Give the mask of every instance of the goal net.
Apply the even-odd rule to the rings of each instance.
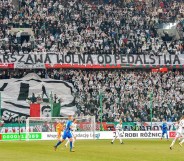
[[[30,133],[38,132],[41,133],[47,133],[56,132],[56,126],[58,122],[62,122],[65,125],[68,119],[68,117],[30,117],[26,119],[26,139],[27,141],[30,140]],[[76,133],[84,132],[88,132],[89,133],[91,137],[90,139],[95,139],[95,133],[96,127],[95,120],[95,116],[87,116],[80,118],[74,117],[77,121],[77,129]]]

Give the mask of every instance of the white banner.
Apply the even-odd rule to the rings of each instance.
[[[91,132],[76,132],[76,135],[77,139],[82,139],[80,140],[87,139],[93,139],[93,133]],[[42,139],[45,140],[56,140],[57,138],[57,132],[45,132],[43,133],[42,134]]]
[[[162,131],[125,131],[124,133],[123,131],[121,135],[122,139],[146,139],[161,138],[162,134]],[[100,132],[102,131],[96,131],[95,134],[95,139],[112,139],[114,137],[115,133],[115,131],[106,131]],[[93,139],[93,133],[91,132],[76,132],[76,135],[78,140]],[[57,138],[57,133],[55,132],[44,132],[46,133],[42,133],[42,140],[56,140]],[[169,136],[169,131],[168,134]]]
[[[160,139],[162,136],[162,131],[125,131],[121,133],[121,138],[124,139]],[[35,132],[31,132],[30,135],[30,140],[57,140],[57,133],[55,132],[45,132],[39,133]],[[3,133],[1,134],[0,132],[0,141],[17,140],[17,137],[18,139],[20,134],[23,140],[25,140],[25,133]],[[95,138],[96,140],[101,139],[113,139],[116,133],[114,132],[116,131],[96,131],[95,134]],[[78,140],[87,140],[94,139],[93,134],[94,133],[87,131],[89,132],[76,132],[77,141]],[[168,137],[171,138],[175,137],[176,133],[175,131],[171,131],[169,132],[168,133]]]
[[[0,55],[0,63],[11,64],[11,63],[15,64],[15,68],[44,68],[44,65],[47,64],[53,65],[56,64],[76,64],[83,65],[87,64],[92,65],[115,64],[125,64],[146,65],[184,65],[184,55],[160,55],[156,56],[152,54],[150,55],[116,55],[104,54],[100,55],[82,54],[70,54],[64,55],[60,53],[56,53],[52,52],[54,53],[36,53],[24,54],[20,55],[8,54]]]

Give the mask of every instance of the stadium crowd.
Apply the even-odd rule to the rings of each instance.
[[[169,121],[174,121],[178,120],[182,113],[184,109],[184,79],[183,72],[179,72],[159,73],[144,72],[140,70],[131,70],[124,71],[120,70],[112,71],[104,70],[106,71],[87,71],[75,70],[68,73],[64,79],[72,82],[77,90],[76,95],[76,101],[78,105],[78,109],[80,109],[78,115],[80,115],[81,110],[85,115],[90,114],[96,114],[97,119],[100,120],[99,97],[99,91],[103,92],[103,121],[116,121],[120,118],[126,122],[131,122],[150,121],[150,98],[154,102],[152,103],[153,113],[153,121],[162,121],[163,118]]]
[[[152,101],[153,121],[157,122],[167,119],[167,121],[175,121],[179,119],[184,111],[184,75],[183,71],[170,71],[167,73],[153,73],[149,71],[144,71],[140,69],[116,70],[94,70],[65,69],[61,70],[39,70],[35,71],[40,77],[45,78],[49,77],[55,79],[61,79],[69,82],[73,84],[76,90],[73,93],[76,99],[75,100],[78,111],[77,112],[77,116],[92,115],[96,115],[97,120],[100,121],[101,112],[99,94],[102,93],[103,113],[103,121],[116,121],[120,118],[126,122],[131,122],[150,121],[150,98]],[[11,77],[20,78],[28,73],[34,71],[22,70],[17,71],[4,72],[0,78],[9,78]]]
[[[0,54],[12,53],[13,54],[19,54],[23,52],[58,52],[61,54],[67,54],[71,53],[80,54],[154,54],[158,55],[169,54],[184,54],[184,4],[183,0],[122,0],[104,0],[110,3],[102,3],[102,1],[76,0],[69,1],[65,0],[19,0],[19,7],[15,6],[12,0],[2,0],[0,3]],[[116,121],[120,118],[127,122],[138,121],[150,121],[150,99],[152,99],[153,117],[153,121],[162,121],[163,117],[170,121],[176,121],[184,111],[184,78],[183,71],[170,72],[166,73],[153,73],[136,69],[126,70],[68,70],[34,70],[40,77],[48,78],[62,79],[72,83],[76,89],[74,92],[78,116],[95,114],[97,119],[100,120],[99,95],[100,90],[103,94],[103,121]],[[16,78],[20,78],[33,70],[7,70],[0,72],[0,79]],[[175,23],[179,36],[169,34],[165,29],[160,37],[157,31],[158,26],[164,23]],[[32,28],[33,34],[27,37],[23,34],[22,28]],[[21,28],[16,32],[12,32],[12,28]]]
[[[184,39],[183,41],[184,23],[183,19],[184,13],[184,5],[183,0],[155,0],[151,1],[147,0],[126,0],[122,1],[118,0],[104,0],[111,3],[102,3],[102,1],[94,0],[74,0],[70,1],[64,0],[19,0],[19,10],[14,4],[12,0],[2,0],[0,3],[0,53],[28,52],[58,51],[62,54],[72,53],[79,54],[87,53],[94,54],[99,54],[103,53],[107,54],[111,53],[132,54],[148,54],[152,53],[157,54],[184,54]],[[176,40],[175,35],[171,35],[166,31],[163,32],[163,37],[159,36],[157,32],[157,25],[164,23],[177,23],[177,30],[181,38]],[[13,28],[32,28],[34,34],[33,34],[28,38],[22,38],[21,34],[24,32],[20,29],[18,33],[10,31]]]

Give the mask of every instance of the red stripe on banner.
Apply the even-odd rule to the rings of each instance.
[[[8,64],[8,68],[14,68],[14,64]]]
[[[70,69],[74,68],[83,69],[111,69],[128,68],[138,68],[142,66],[143,68],[147,67],[144,63],[143,65],[137,64],[92,64],[94,65],[89,64],[83,65],[85,64],[44,64],[44,66],[43,67],[38,65],[39,66],[33,65],[29,65],[31,66],[26,65],[26,66],[17,67],[16,64],[12,63],[10,64],[4,63],[0,63],[0,69],[12,69],[17,68],[17,69],[21,68],[32,69],[37,69],[35,68],[41,69],[45,68],[47,69],[62,68],[66,68]],[[149,68],[152,69],[153,67],[158,68],[163,67],[167,67],[171,69],[174,67],[179,68],[184,68],[184,65],[174,65],[176,66],[170,65],[149,65]]]
[[[112,68],[110,69],[115,68],[113,69],[118,68],[122,68],[121,65],[122,64],[113,65],[115,64],[111,65],[113,64],[109,64],[103,65],[105,64],[97,65],[92,65],[88,64],[84,65],[74,64],[52,64],[54,65],[49,64],[45,64],[45,68],[82,68],[95,69],[99,69]]]
[[[7,68],[14,68],[14,64],[13,63],[11,64],[0,63],[0,68],[4,68],[2,69]]]
[[[40,104],[30,104],[30,117],[40,117]]]
[[[0,134],[0,140],[2,140],[2,134]]]

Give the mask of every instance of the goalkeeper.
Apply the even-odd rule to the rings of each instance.
[[[123,144],[123,142],[121,138],[121,135],[123,131],[122,125],[122,121],[121,119],[117,125],[116,124],[116,129],[114,137],[112,141],[111,140],[111,144],[113,144],[115,140],[115,139],[119,138],[121,144]]]
[[[57,139],[60,140],[64,127],[64,124],[61,122],[59,120],[56,126],[57,135]]]

